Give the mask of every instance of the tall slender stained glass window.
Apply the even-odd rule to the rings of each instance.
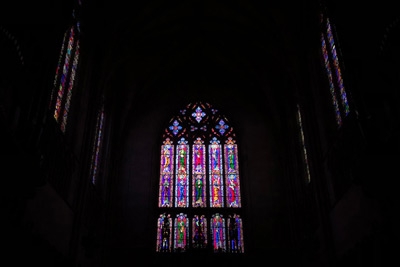
[[[304,132],[303,127],[302,118],[301,109],[299,104],[297,104],[297,119],[299,130],[300,140],[302,152],[302,157],[304,165],[305,173],[305,177],[306,183],[310,183],[311,179],[309,168],[308,158],[306,145],[305,142]]]
[[[181,213],[177,215],[174,221],[174,250],[176,250],[182,252],[186,251],[188,247],[189,231],[189,221],[186,214]]]
[[[192,195],[193,198],[192,201],[196,207],[205,207],[206,203],[206,197],[204,184],[206,184],[206,171],[205,156],[206,154],[204,142],[199,136],[194,142],[193,146],[192,165],[192,177],[195,179],[192,179],[192,192],[194,192]]]
[[[207,235],[208,231],[207,226],[207,221],[204,214],[199,216],[197,214],[193,216],[192,223],[192,247],[196,249],[205,249],[207,246],[207,239],[208,241]]]
[[[166,138],[161,148],[161,168],[159,196],[159,200],[158,207],[169,207],[172,205],[173,181],[174,168],[173,167],[174,150],[174,146],[172,142],[169,138]]]
[[[243,235],[242,220],[239,215],[235,214],[231,215],[233,216],[229,216],[228,221],[228,230],[227,241],[228,251],[233,253],[240,252],[242,251],[243,243]]]
[[[188,207],[189,203],[189,185],[188,183],[189,175],[188,171],[189,167],[189,147],[187,144],[188,142],[183,138],[178,141],[177,151],[176,156],[176,168],[177,172],[175,182],[176,180],[175,193],[175,207]]]
[[[158,224],[157,231],[157,251],[162,252],[171,252],[172,242],[171,231],[172,233],[172,219],[170,215],[171,214],[162,213],[159,217],[157,221],[157,226]]]
[[[92,173],[91,176],[91,180],[92,184],[96,184],[97,180],[98,173],[98,169],[100,164],[100,153],[102,145],[104,128],[104,108],[103,105],[97,116],[96,125],[96,129],[94,142],[92,156],[92,164],[91,169]]]
[[[225,218],[223,218],[223,216],[218,213],[217,214],[213,214],[211,220],[211,230],[212,244],[214,252],[221,252],[226,251],[226,245],[225,234],[226,230],[225,225]]]
[[[222,178],[223,173],[222,162],[222,155],[220,141],[214,137],[210,142],[209,148],[209,152],[210,158],[209,156],[210,184],[210,203],[211,207],[223,207],[224,205],[223,197],[224,193],[224,186]]]
[[[65,132],[67,127],[68,117],[70,111],[71,101],[76,81],[77,70],[79,63],[80,50],[79,37],[80,31],[79,22],[76,22],[65,32],[63,41],[61,45],[61,49],[58,62],[55,73],[55,76],[53,84],[53,89],[50,98],[49,108],[53,113],[54,118],[60,125],[61,132]]]
[[[337,52],[337,46],[335,43],[332,27],[331,23],[328,17],[321,13],[321,23],[322,27],[321,36],[321,47],[323,59],[323,63],[326,71],[333,106],[335,113],[336,121],[339,127],[342,125],[343,119],[345,117],[349,114],[350,110],[349,106],[346,92],[343,81],[338,53]]]
[[[160,216],[157,223],[157,252],[186,252],[194,250],[206,250],[212,253],[244,253],[243,238],[243,223],[240,215],[242,211],[239,163],[239,149],[235,133],[231,124],[226,117],[208,103],[196,102],[189,104],[172,117],[164,129],[160,153],[160,159],[158,195],[158,207]],[[172,226],[173,232],[166,230]],[[232,222],[231,218],[235,218],[235,223]],[[167,221],[166,218],[175,218]],[[230,232],[226,229],[235,229]]]
[[[227,206],[232,207],[240,207],[241,205],[240,193],[239,172],[238,159],[237,146],[234,140],[230,137],[226,142],[224,146],[225,163],[225,172],[226,194],[226,200]]]

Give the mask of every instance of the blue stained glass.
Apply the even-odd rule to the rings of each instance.
[[[192,115],[194,118],[195,116],[196,121],[199,122],[203,119],[201,118],[204,117],[206,115],[202,110],[200,107],[197,107],[195,111],[197,112],[193,112]]]
[[[214,127],[218,130],[219,130],[220,134],[224,134],[225,130],[229,128],[229,127],[222,119],[218,122],[220,123]]]
[[[174,120],[173,125],[172,125],[168,128],[174,133],[172,134],[177,135],[177,133],[183,128],[178,124],[180,123],[176,120]]]

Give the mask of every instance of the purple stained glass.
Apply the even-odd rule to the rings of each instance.
[[[160,178],[160,184],[159,207],[172,207],[173,178],[172,180],[174,171],[173,169],[174,151],[174,147],[168,137],[164,142],[164,144],[161,149],[161,155]]]
[[[226,214],[225,206],[231,210],[241,207],[239,169],[237,147],[234,140],[235,136],[233,129],[226,117],[206,103],[197,102],[187,105],[184,109],[180,109],[177,116],[173,118],[164,130],[164,138],[169,141],[163,143],[161,151],[161,162],[159,182],[158,208],[167,209],[173,213],[174,220],[164,220],[159,222],[158,252],[183,252],[189,250],[210,249],[216,252],[243,253],[243,245],[241,219],[231,214]],[[199,214],[206,208],[215,211],[223,211],[224,214],[212,212],[213,216],[209,217]],[[179,213],[185,210],[189,213]],[[164,229],[168,233],[163,235]],[[172,231],[167,230],[172,226]],[[169,225],[163,225],[162,221]]]
[[[188,182],[189,174],[188,170],[189,166],[189,146],[187,145],[187,141],[183,137],[178,143],[176,154],[176,176],[175,195],[176,193],[175,200],[175,207],[188,207],[189,198],[188,200],[189,186]]]
[[[205,112],[204,113],[200,107],[197,107],[195,111],[195,112],[192,113],[192,116],[197,120],[195,121],[200,122],[205,115],[206,115]]]
[[[217,213],[217,214],[213,215],[211,220],[212,238],[213,244],[212,244],[214,252],[225,252],[226,250],[225,235],[225,220],[221,215]]]

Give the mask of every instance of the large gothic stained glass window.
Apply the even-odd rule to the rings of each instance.
[[[192,250],[206,250],[216,253],[243,253],[243,224],[241,214],[242,207],[241,194],[238,150],[238,146],[235,133],[232,126],[226,117],[208,103],[196,102],[187,105],[174,116],[164,130],[160,152],[160,170],[158,203],[159,215],[157,223],[157,229],[156,252],[186,252]]]

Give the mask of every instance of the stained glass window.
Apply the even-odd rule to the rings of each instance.
[[[241,205],[240,193],[239,172],[238,160],[237,147],[234,140],[230,137],[229,137],[224,146],[225,163],[225,172],[226,196],[226,200],[227,206],[232,207],[240,207]]]
[[[225,232],[226,228],[225,227],[225,218],[223,218],[223,215],[221,215],[217,213],[218,214],[213,214],[211,220],[211,230],[212,244],[214,252],[222,252],[226,251]]]
[[[79,36],[80,32],[79,23],[75,23],[65,32],[63,41],[61,45],[61,49],[58,62],[55,73],[55,76],[53,84],[53,89],[50,98],[49,108],[52,110],[54,119],[60,124],[60,128],[62,132],[65,132],[67,127],[68,117],[70,111],[71,101],[76,80],[78,64],[79,64],[80,48]]]
[[[172,117],[164,129],[160,153],[160,164],[158,204],[160,216],[158,220],[157,235],[157,252],[186,252],[194,249],[207,250],[211,252],[238,253],[244,253],[243,238],[243,224],[240,215],[242,209],[239,164],[239,151],[235,133],[227,118],[208,103],[197,102],[189,104]],[[175,218],[167,222],[173,231],[166,237],[166,218]],[[230,233],[227,229],[231,229]]]
[[[192,247],[198,249],[203,249],[207,247],[207,231],[208,233],[207,225],[207,221],[204,214],[199,216],[197,214],[193,216],[192,223]]]
[[[176,147],[177,151],[176,156],[176,169],[177,173],[175,179],[176,183],[175,192],[175,207],[188,207],[189,203],[189,185],[188,183],[189,175],[188,171],[189,167],[189,145],[187,145],[188,142],[183,138],[178,141],[178,146]]]
[[[98,170],[100,163],[100,153],[102,145],[103,134],[104,128],[104,108],[102,105],[102,107],[98,114],[96,122],[96,131],[94,141],[92,156],[92,161],[91,172],[92,170],[91,178],[92,184],[96,184],[98,172]]]
[[[204,142],[199,136],[194,142],[193,148],[192,163],[192,177],[195,179],[192,179],[192,190],[194,193],[192,194],[194,206],[199,207],[206,207],[206,198],[205,189],[204,185],[206,184],[206,174],[205,155],[206,155]]]
[[[305,177],[306,183],[310,183],[311,179],[309,168],[308,158],[306,144],[305,145],[304,129],[303,131],[302,117],[300,105],[297,105],[297,119],[299,130],[300,140],[302,152],[302,156],[304,165],[305,173]]]
[[[322,27],[321,36],[321,47],[323,59],[323,63],[325,68],[328,80],[330,92],[335,113],[336,121],[339,127],[342,125],[343,118],[349,114],[350,110],[349,106],[346,92],[343,81],[338,53],[337,45],[335,43],[332,26],[330,21],[328,17],[321,13],[321,23]]]
[[[189,221],[186,214],[181,213],[177,215],[174,221],[174,250],[178,251],[183,252],[188,248],[189,230]]]
[[[172,228],[172,219],[170,215],[171,214],[162,213],[158,219],[157,224],[158,225],[157,230],[157,251],[162,252],[171,252],[171,244],[172,244],[171,240],[172,240],[171,236]]]
[[[214,137],[210,142],[209,149],[209,155],[210,155],[209,159],[210,181],[210,203],[211,207],[223,207],[224,205],[223,197],[224,193],[224,187],[222,179],[223,179],[222,157],[220,141]]]
[[[231,215],[233,216],[229,216],[228,221],[228,233],[227,237],[228,251],[232,253],[242,252],[243,250],[243,233],[242,220],[239,215],[235,214]]]

